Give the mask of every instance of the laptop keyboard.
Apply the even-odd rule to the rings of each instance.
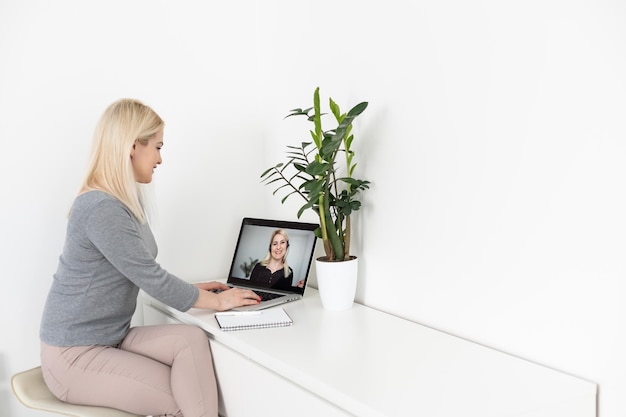
[[[270,300],[283,296],[283,294],[272,293],[255,290],[254,292],[260,296],[261,297],[261,301],[266,301]]]

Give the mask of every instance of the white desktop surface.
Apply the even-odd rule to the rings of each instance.
[[[212,340],[220,343],[353,415],[366,417],[397,416],[458,417],[518,417],[595,416],[597,388],[595,384],[566,374],[412,322],[355,303],[351,310],[336,312],[323,309],[316,289],[307,289],[304,299],[282,305],[295,322],[289,327],[224,332],[220,330],[215,320],[213,311],[194,309],[181,313],[147,297],[145,302],[179,320],[203,328]]]

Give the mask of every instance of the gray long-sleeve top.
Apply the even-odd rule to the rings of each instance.
[[[49,345],[62,346],[101,345],[118,345],[129,331],[131,319],[136,307],[136,300],[140,288],[150,295],[168,305],[181,311],[185,311],[192,307],[199,295],[199,289],[167,272],[156,262],[157,246],[149,225],[139,223],[129,210],[118,200],[109,194],[98,191],[91,191],[76,197],[69,218],[65,243],[44,309],[40,331],[40,339]]]

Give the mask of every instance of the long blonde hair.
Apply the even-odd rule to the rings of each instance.
[[[147,222],[147,218],[144,204],[135,179],[130,155],[135,141],[145,144],[164,127],[164,122],[153,109],[134,99],[121,99],[110,105],[101,117],[94,133],[90,160],[86,176],[81,187],[81,192],[93,190],[101,190],[115,197],[125,205],[141,223]]]

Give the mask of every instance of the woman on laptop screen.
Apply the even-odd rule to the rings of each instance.
[[[139,289],[173,308],[184,312],[192,307],[220,310],[259,303],[260,297],[250,290],[234,289],[217,282],[191,284],[169,273],[156,262],[157,246],[148,222],[145,199],[138,184],[150,184],[155,168],[162,163],[160,151],[164,141],[164,122],[152,109],[136,100],[125,99],[113,103],[102,116],[94,134],[91,161],[84,181],[69,214],[65,243],[44,309],[40,332],[41,344],[41,365],[45,382],[53,394],[67,403],[110,407],[137,414],[194,417],[204,416],[217,417],[217,388],[208,340],[202,329],[189,325],[142,326],[130,328]],[[218,295],[211,290],[223,290]]]
[[[289,238],[287,233],[282,229],[278,229],[273,231],[271,236],[267,255],[263,260],[255,265],[250,278],[251,281],[260,286],[276,289],[288,289],[293,287],[293,271],[289,266],[287,262],[287,257],[289,246]],[[304,286],[304,280],[300,280],[295,286],[301,288]]]

